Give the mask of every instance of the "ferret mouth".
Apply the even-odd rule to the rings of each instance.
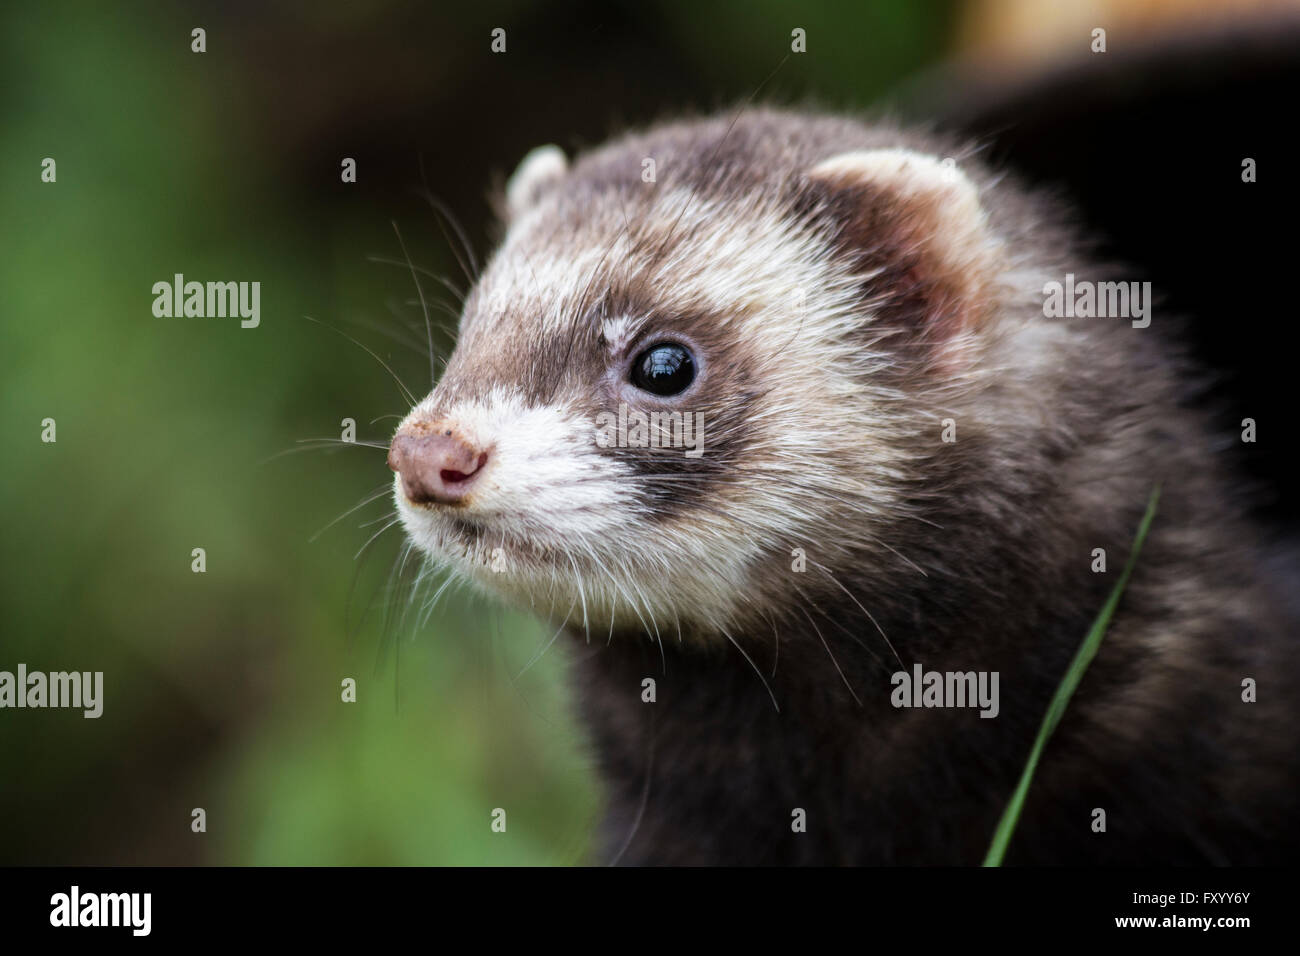
[[[510,522],[498,516],[478,516],[461,508],[442,505],[428,505],[405,502],[417,513],[416,520],[432,533],[431,552],[445,559],[468,564],[478,569],[491,569],[494,577],[502,573],[545,570],[569,567],[562,545],[549,545],[538,542],[512,528]]]

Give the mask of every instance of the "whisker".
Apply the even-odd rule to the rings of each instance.
[[[290,455],[305,452],[318,451],[331,452],[339,450],[339,446],[356,445],[361,447],[384,448],[388,446],[381,446],[370,443],[347,442],[334,439],[304,439],[303,442],[315,442],[319,443],[308,447],[301,447],[285,449],[256,462],[259,467],[277,459]]]
[[[379,264],[384,264],[411,270],[439,282],[446,288],[462,303],[466,297],[466,293],[444,276],[423,267],[416,266],[409,262],[376,254],[370,254],[365,257],[367,261]]]
[[[372,527],[372,526],[397,515],[396,509],[379,517],[363,523],[359,526],[362,528]]]
[[[775,618],[768,614],[770,624],[771,622],[774,639],[774,654],[773,667],[771,677],[775,680],[779,658],[779,651],[780,641],[779,632]]]
[[[457,579],[455,575],[449,574],[447,577],[421,609],[420,615],[417,619],[416,629],[420,630],[424,628],[432,616],[433,611],[442,596]]]
[[[355,568],[345,607],[345,619],[355,597],[356,587],[360,579],[361,572],[373,551],[366,551],[362,558]],[[371,600],[363,610],[356,623],[349,629],[348,640],[348,647],[352,647],[366,618],[374,608],[376,603],[373,596]],[[385,590],[391,586],[393,574],[401,557],[400,553],[394,559],[390,567],[386,580]],[[408,542],[405,549],[412,547]]]
[[[437,299],[430,299],[428,305],[434,309],[441,312],[448,317],[458,321],[461,313],[451,306]],[[419,305],[419,298],[396,301],[389,300],[391,305],[398,306],[412,306]],[[440,322],[437,327],[450,337],[455,338],[455,331],[451,326]]]
[[[400,523],[401,519],[399,515],[384,526],[378,531],[374,533],[358,551],[354,556],[353,560],[355,561],[367,547],[381,535],[394,526]]]
[[[534,656],[525,666],[515,678],[516,681],[533,666],[545,653],[555,641],[566,626],[577,602],[576,599],[571,604],[569,610],[560,626],[545,645]]]
[[[326,531],[344,518],[387,494],[391,487],[390,483],[386,482],[377,489],[368,495],[359,503],[341,514],[308,538],[308,543],[312,543]]]
[[[810,562],[822,570],[833,583],[842,590],[867,617],[875,627],[898,662],[900,666],[904,666],[901,658],[883,630],[874,617],[843,584],[838,581],[825,566],[817,562]]]
[[[770,697],[774,707],[779,714],[780,711],[779,704],[767,680],[750,657],[740,645],[726,630],[722,630],[721,632],[746,660],[759,678]]]
[[[590,637],[587,606],[584,587],[581,574],[578,570],[577,565],[568,549],[564,548],[564,553],[573,568],[575,577],[582,603],[583,619],[583,625],[587,643],[590,644]]]
[[[295,440],[297,443],[301,444],[312,443],[321,443],[331,445],[355,445],[383,450],[387,450],[389,445],[385,443],[374,442],[361,440],[351,440],[337,439],[326,437],[320,437]]]
[[[375,352],[351,336],[332,326],[308,316],[302,316],[308,321],[324,326],[352,342],[372,356],[393,378],[401,390],[406,401],[412,406],[417,404],[413,395],[387,363],[382,360]]]
[[[393,309],[388,303],[389,312],[396,321],[396,329],[393,322],[383,322],[363,317],[357,317],[350,320],[351,324],[361,328],[384,336],[403,348],[423,354],[425,350],[424,343],[417,339],[408,325]]]
[[[467,279],[472,285],[476,280],[479,270],[468,237],[448,207],[433,195],[426,182],[423,190],[418,193],[430,206],[442,232]],[[460,241],[465,257],[469,262],[468,268],[443,224],[443,220],[450,224]],[[421,169],[422,181],[424,176],[423,162],[421,157]]]
[[[658,643],[661,654],[661,660],[664,674],[666,675],[666,654],[661,636],[657,625],[652,604],[648,601],[635,580],[631,580],[630,583],[640,596],[645,604],[647,611],[650,615],[655,638]]]
[[[411,261],[395,219],[392,224],[404,257],[410,269],[411,275],[418,294],[425,322],[428,342],[431,388],[437,381],[437,376],[431,322],[422,287],[413,263]]]
[[[655,710],[651,708],[649,718],[650,726],[648,732],[647,756],[645,776],[637,811],[634,818],[631,828],[618,852],[607,865],[611,867],[616,866],[630,846],[640,827],[648,802],[654,763],[655,743]]]
[[[801,606],[800,609],[811,625],[819,638],[838,673],[849,692],[853,697],[856,703],[861,707],[861,701],[851,685],[831,650],[824,636],[807,610]]]

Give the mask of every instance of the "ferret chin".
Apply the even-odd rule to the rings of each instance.
[[[503,196],[507,233],[465,303],[458,344],[438,385],[399,425],[389,452],[397,503],[411,540],[432,558],[504,599],[552,619],[594,649],[572,664],[576,694],[606,782],[608,855],[624,863],[979,863],[1022,769],[1052,693],[1123,567],[1153,485],[1162,486],[1160,509],[1104,643],[1042,758],[1007,859],[1014,863],[1260,863],[1293,859],[1297,849],[1296,659],[1276,577],[1265,569],[1260,530],[1243,518],[1231,447],[1214,452],[1211,425],[1187,405],[1190,370],[1147,294],[1144,317],[1050,314],[1043,291],[1054,283],[1116,292],[1138,277],[1111,273],[1083,258],[1065,212],[980,164],[967,148],[896,128],[804,113],[759,110],[631,133],[571,162],[554,146],[527,155]],[[903,707],[896,675],[919,675]],[[644,159],[655,160],[656,182],[643,181]],[[686,422],[705,440],[687,444]]]

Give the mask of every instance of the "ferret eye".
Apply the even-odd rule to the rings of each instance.
[[[638,388],[659,396],[669,396],[679,394],[689,387],[695,376],[695,365],[690,351],[678,343],[662,343],[650,347],[640,353],[633,362],[631,370],[631,382]]]

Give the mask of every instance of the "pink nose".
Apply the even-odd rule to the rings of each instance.
[[[435,428],[426,423],[417,422],[399,432],[392,441],[388,457],[388,466],[401,476],[404,495],[413,502],[423,504],[434,503],[457,505],[462,503],[477,480],[488,458],[488,454],[463,438],[453,429],[443,426]]]

